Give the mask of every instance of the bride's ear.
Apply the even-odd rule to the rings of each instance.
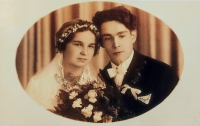
[[[137,30],[135,29],[136,30],[131,30],[130,33],[133,40],[133,44],[136,40],[137,36]]]

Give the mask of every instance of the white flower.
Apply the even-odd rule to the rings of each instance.
[[[59,39],[60,42],[65,42],[61,39]]]
[[[98,100],[95,98],[89,98],[89,101],[92,103],[94,103]]]
[[[74,26],[73,29],[73,33],[76,32],[77,28],[78,30],[77,26]]]
[[[93,109],[93,105],[89,104],[87,108],[88,109],[92,111]]]
[[[64,33],[64,37],[66,37],[70,34],[68,32],[66,33]]]
[[[91,30],[94,30],[92,29],[97,30],[95,26],[91,24],[90,27]]]
[[[91,116],[92,114],[93,107],[90,103],[87,107],[85,107],[81,110],[81,114],[83,114],[86,118]]]
[[[78,99],[74,101],[72,107],[74,108],[78,107],[82,107],[81,103],[82,105],[82,102],[80,98],[78,98]]]
[[[78,93],[74,91],[69,94],[69,96],[70,94],[69,99],[71,99],[75,98],[78,94]]]
[[[93,88],[98,88],[98,84],[96,82],[93,84]]]
[[[102,118],[101,115],[102,117],[102,112],[100,111],[96,112],[94,112],[94,117],[93,115],[94,122],[97,122],[103,119]]]
[[[97,93],[94,91],[96,90],[90,90],[88,93],[89,101],[93,103],[94,103],[98,100],[96,99]]]

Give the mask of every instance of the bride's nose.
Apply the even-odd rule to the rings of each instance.
[[[86,47],[83,47],[80,54],[83,55],[87,55],[88,53],[88,51]]]

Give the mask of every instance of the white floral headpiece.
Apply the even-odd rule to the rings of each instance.
[[[64,32],[58,40],[59,42],[63,43],[66,37],[67,38],[71,33],[75,33],[78,29],[85,28],[86,28],[94,33],[97,38],[101,37],[100,36],[100,35],[99,31],[98,31],[96,26],[92,23],[87,22],[83,24],[77,23],[76,23],[72,26],[68,28],[66,32]]]

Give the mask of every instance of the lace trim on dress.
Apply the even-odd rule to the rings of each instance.
[[[70,83],[64,78],[64,68],[62,64],[61,65],[62,60],[62,56],[64,55],[60,55],[60,58],[58,60],[58,64],[60,68],[61,73],[60,76],[57,72],[54,77],[57,82],[58,83],[66,90],[64,91],[68,91],[67,92],[75,88],[79,89],[77,88],[81,85],[90,84],[88,83],[92,81],[90,77],[90,70],[88,65],[84,67],[82,75],[80,77],[78,76],[72,77],[74,76],[70,76],[70,72],[69,75],[66,75],[70,77],[70,81],[71,80],[74,82],[72,83],[68,84]]]

